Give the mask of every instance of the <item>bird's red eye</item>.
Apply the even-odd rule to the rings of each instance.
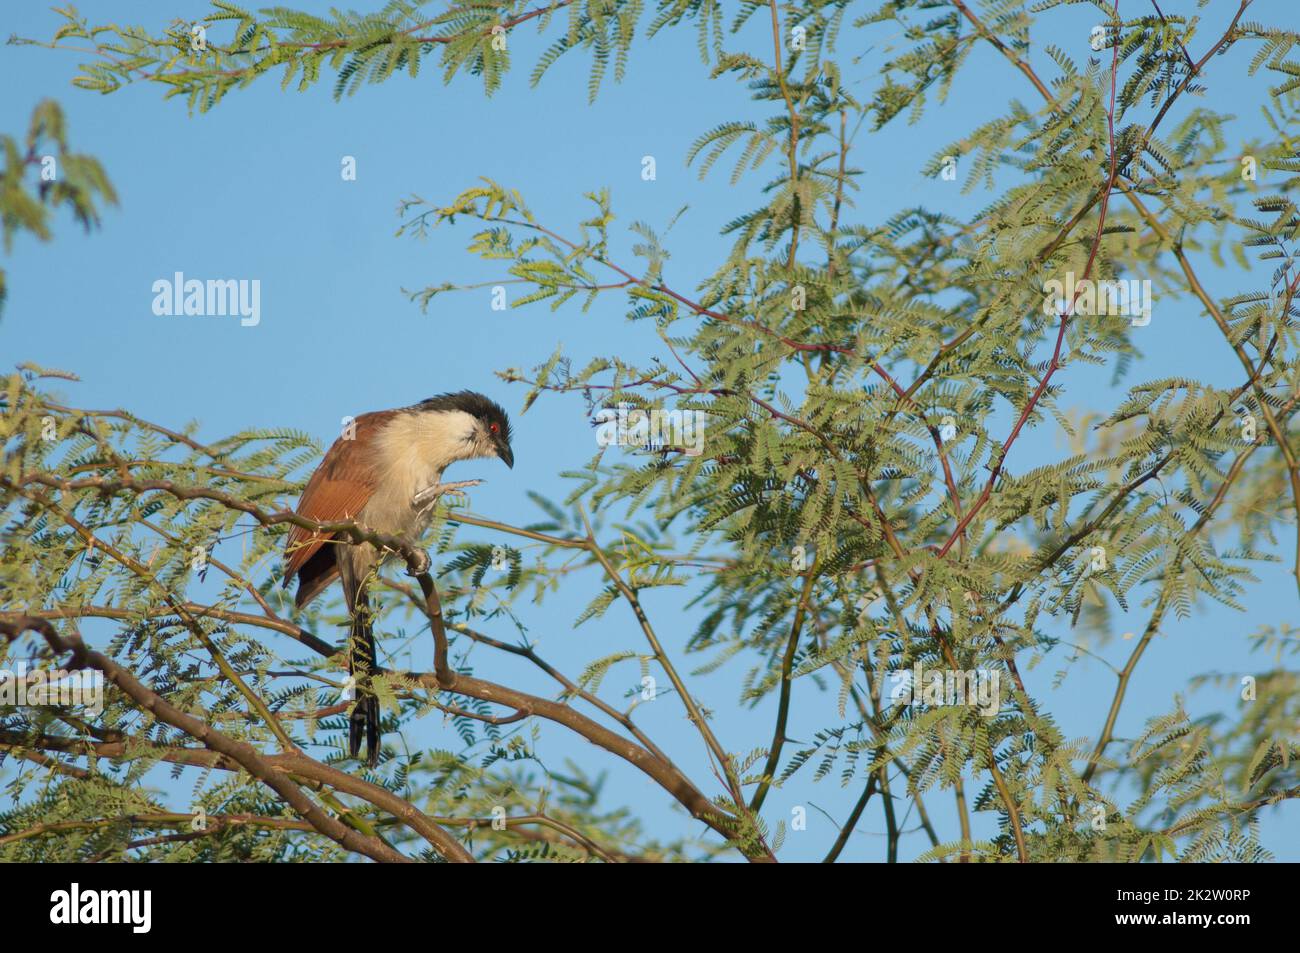
[[[489,425],[489,429],[491,433],[495,434],[499,432],[499,425],[494,422]]]

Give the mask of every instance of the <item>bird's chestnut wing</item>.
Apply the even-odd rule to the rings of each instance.
[[[374,463],[375,437],[392,413],[386,411],[363,415],[357,418],[352,439],[341,437],[330,447],[319,466],[307,483],[296,510],[299,515],[320,522],[342,521],[356,518],[373,494],[377,479]],[[286,582],[301,570],[322,547],[330,543],[332,536],[296,526],[291,528],[286,547]]]

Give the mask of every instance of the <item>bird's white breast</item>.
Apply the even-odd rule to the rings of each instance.
[[[460,411],[436,413],[403,413],[393,418],[376,437],[376,455],[379,477],[375,492],[361,514],[363,521],[378,531],[418,536],[427,526],[432,509],[427,507],[422,516],[411,505],[411,498],[419,491],[441,480],[443,472],[449,464],[469,456],[470,445],[464,438],[475,431],[474,417]]]

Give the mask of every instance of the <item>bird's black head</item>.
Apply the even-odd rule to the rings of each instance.
[[[508,467],[513,468],[513,454],[511,446],[511,427],[507,414],[501,406],[482,394],[471,391],[461,391],[436,396],[422,401],[416,408],[426,411],[439,412],[460,411],[474,418],[479,426],[471,437],[481,444],[484,450],[491,450],[486,455],[496,454]]]

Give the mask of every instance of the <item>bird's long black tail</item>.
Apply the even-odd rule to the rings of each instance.
[[[356,702],[349,720],[349,756],[355,758],[359,757],[363,733],[367,750],[367,764],[371,767],[377,766],[380,753],[380,708],[371,683],[371,677],[376,670],[376,653],[367,594],[363,588],[356,599],[352,614],[349,668],[355,687]]]

